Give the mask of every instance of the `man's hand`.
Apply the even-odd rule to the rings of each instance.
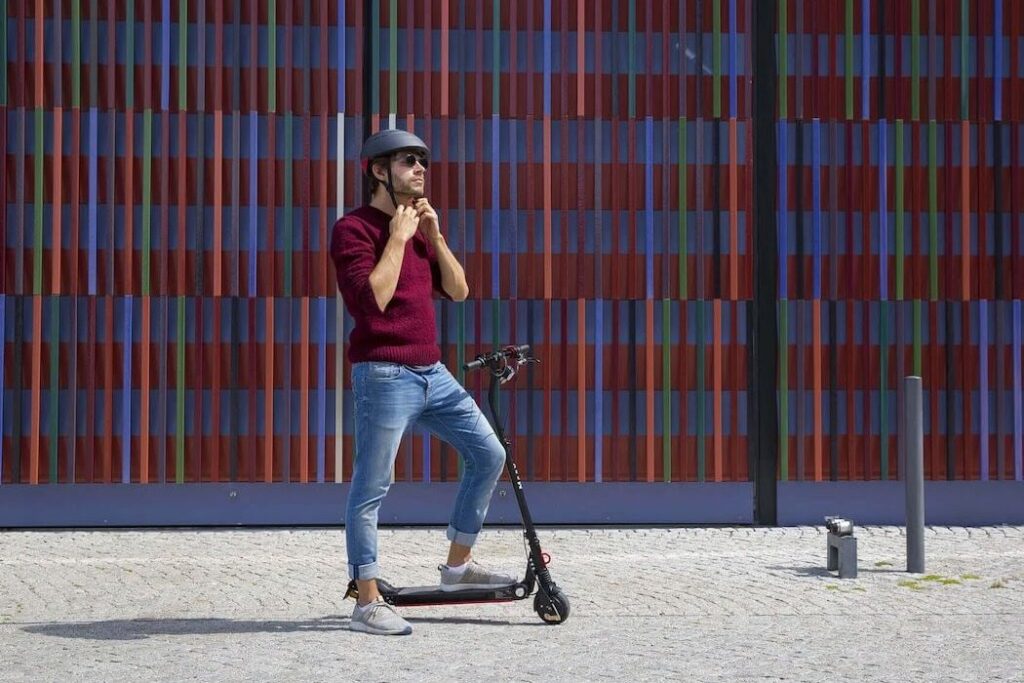
[[[426,239],[432,243],[441,237],[438,215],[425,196],[415,200],[413,206],[417,216],[420,220],[419,227]]]
[[[418,228],[420,217],[416,209],[402,205],[399,205],[389,225],[391,237],[399,240],[404,244],[414,236]]]

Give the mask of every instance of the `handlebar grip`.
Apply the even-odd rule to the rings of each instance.
[[[513,346],[486,354],[479,355],[476,359],[467,363],[463,364],[463,370],[473,370],[481,368],[487,363],[502,356],[520,355],[524,355],[530,351],[530,344],[522,344],[524,345]]]

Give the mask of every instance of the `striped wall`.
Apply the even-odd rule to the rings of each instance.
[[[344,482],[351,476],[352,428],[345,344],[352,323],[339,302],[326,246],[332,221],[363,200],[356,159],[362,137],[383,126],[408,127],[433,149],[428,191],[470,279],[470,302],[437,304],[444,356],[451,368],[494,344],[530,342],[543,362],[516,384],[509,421],[521,470],[531,481],[746,481],[763,448],[778,450],[780,480],[891,479],[899,476],[900,377],[915,371],[926,378],[926,475],[933,479],[1022,479],[1021,324],[1024,215],[1024,6],[1014,0],[784,0],[778,3],[777,188],[778,226],[778,444],[750,441],[754,286],[752,0],[653,1],[265,0],[0,0],[0,173],[2,365],[0,483]],[[453,450],[417,431],[401,448],[394,475],[400,481],[441,482],[459,478]]]

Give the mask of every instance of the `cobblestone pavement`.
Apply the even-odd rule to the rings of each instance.
[[[842,581],[825,570],[825,530],[805,528],[541,528],[541,542],[553,558],[551,572],[571,598],[572,616],[563,626],[545,626],[532,611],[532,602],[440,608],[404,608],[416,631],[408,638],[373,637],[346,630],[353,602],[343,600],[345,551],[342,529],[295,529],[0,532],[0,680],[234,681],[557,680],[1024,681],[1024,527],[930,528],[926,532],[927,576],[905,574],[905,540],[899,527],[859,528],[859,579]],[[400,584],[432,583],[445,543],[442,529],[384,529],[380,535],[385,576]],[[482,536],[475,555],[489,565],[523,571],[521,535],[516,529],[491,529]]]

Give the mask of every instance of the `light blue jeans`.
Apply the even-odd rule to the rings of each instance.
[[[346,542],[350,578],[365,580],[379,577],[377,533],[378,509],[390,486],[393,465],[403,436],[410,425],[418,423],[457,449],[464,462],[463,474],[447,532],[449,541],[472,547],[482,526],[492,494],[505,463],[505,451],[490,424],[471,395],[462,387],[441,362],[422,369],[381,362],[360,362],[352,366],[352,383],[355,406],[355,457],[346,513]]]

